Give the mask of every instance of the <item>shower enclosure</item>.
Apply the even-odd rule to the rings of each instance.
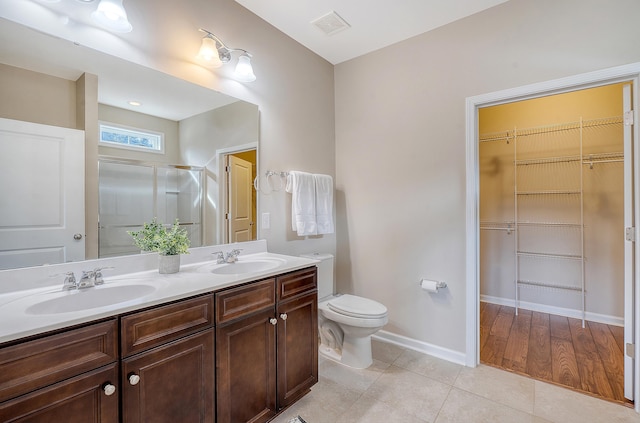
[[[192,247],[202,246],[202,216],[204,184],[203,169],[198,167],[149,163],[121,159],[99,158],[99,258],[140,253],[127,232],[141,229],[143,224],[150,221],[155,217],[160,222],[170,226],[178,218],[181,227],[188,231]]]

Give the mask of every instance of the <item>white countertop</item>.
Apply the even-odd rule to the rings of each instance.
[[[104,284],[95,287],[66,291],[62,291],[62,279],[56,278],[58,283],[39,286],[32,284],[30,289],[8,290],[0,294],[0,343],[121,314],[143,308],[210,292],[224,288],[316,265],[317,261],[307,258],[263,252],[249,254],[241,254],[236,265],[245,262],[265,260],[274,263],[274,267],[267,270],[247,273],[222,275],[210,272],[215,268],[234,265],[216,265],[213,260],[183,264],[177,274],[159,274],[157,269],[130,273],[109,277],[105,271]],[[91,290],[97,291],[123,285],[149,285],[153,287],[153,291],[137,298],[90,309],[48,314],[34,314],[29,311],[29,307],[52,298],[64,296],[73,296],[73,304],[82,304],[82,295]],[[15,271],[11,279],[15,280]]]

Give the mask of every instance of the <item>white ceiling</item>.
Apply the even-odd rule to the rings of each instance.
[[[337,64],[426,32],[505,2],[508,0],[309,0],[235,0],[240,4],[331,63]],[[310,23],[333,10],[349,24],[350,28],[329,36]]]

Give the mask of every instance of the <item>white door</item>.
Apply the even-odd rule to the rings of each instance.
[[[227,205],[228,203],[228,226],[229,242],[240,242],[252,240],[252,228],[254,223],[252,216],[252,177],[253,171],[251,162],[229,155],[227,164],[228,174]]]
[[[85,232],[84,195],[84,131],[76,130],[7,119],[0,119],[0,269],[84,260],[85,254],[84,236]]]
[[[631,230],[634,226],[633,209],[633,127],[632,90],[631,84],[623,85],[624,137],[624,222],[627,234],[625,243],[624,302],[624,340],[625,344],[624,361],[624,394],[627,399],[634,401],[634,306],[634,291],[633,287],[634,277],[634,243],[635,237]]]

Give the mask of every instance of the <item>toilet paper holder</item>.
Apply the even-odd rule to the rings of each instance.
[[[431,283],[432,286],[434,285],[432,283],[435,282],[435,288],[438,289],[447,288],[447,286],[446,282],[438,281],[434,280],[430,280],[423,278],[418,283],[418,284],[420,287],[424,287],[424,282]]]

